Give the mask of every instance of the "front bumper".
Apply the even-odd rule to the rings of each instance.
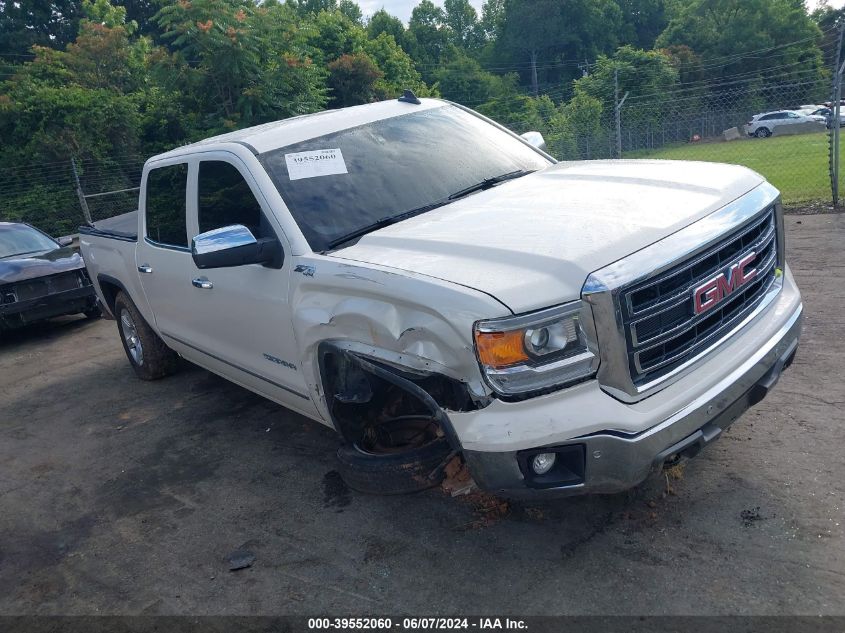
[[[464,450],[464,457],[475,480],[483,489],[510,496],[562,496],[590,493],[613,493],[633,487],[666,462],[693,456],[715,439],[746,410],[761,400],[776,383],[782,371],[791,363],[797,348],[802,326],[802,306],[800,302],[780,328],[744,362],[688,404],[661,422],[639,433],[596,432],[544,447],[534,447],[527,451],[512,451],[504,452]],[[519,461],[526,462],[524,455],[539,452],[539,448],[559,448],[582,446],[581,473],[575,473],[574,484],[537,487],[524,477]]]
[[[25,325],[58,316],[85,312],[97,308],[97,300],[93,286],[89,284],[79,288],[49,294],[39,298],[0,304],[0,326],[8,328],[21,327]]]

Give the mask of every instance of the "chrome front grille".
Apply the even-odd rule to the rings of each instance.
[[[626,288],[619,294],[620,308],[626,339],[629,368],[634,385],[642,385],[658,379],[689,358],[697,355],[723,336],[755,308],[775,281],[777,258],[777,227],[774,206],[753,221],[701,253],[648,280]],[[747,265],[747,270],[757,270],[749,282],[723,297],[714,307],[695,315],[693,295],[696,288],[731,268],[752,251],[756,255]]]
[[[624,402],[635,402],[671,384],[685,375],[714,350],[762,313],[774,300],[783,284],[784,251],[782,209],[778,190],[764,181],[749,192],[691,224],[590,274],[582,290],[582,297],[590,306],[600,358],[597,378],[603,390]],[[693,292],[699,288],[710,288],[716,281],[720,291],[706,296],[718,298],[696,313]],[[745,271],[758,270],[755,276],[742,283],[743,274],[721,276],[753,251],[756,257],[746,263]]]

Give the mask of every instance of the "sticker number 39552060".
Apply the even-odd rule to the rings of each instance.
[[[344,174],[348,173],[342,153],[339,148],[285,154],[285,158],[290,181],[321,176]]]

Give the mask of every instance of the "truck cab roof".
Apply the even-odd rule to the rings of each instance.
[[[282,147],[341,130],[352,128],[371,122],[444,106],[449,103],[438,99],[426,99],[417,104],[396,100],[392,100],[308,114],[271,122],[219,135],[186,145],[152,157],[149,162],[168,159],[210,149],[214,146],[233,143],[247,146],[254,154],[262,154]]]

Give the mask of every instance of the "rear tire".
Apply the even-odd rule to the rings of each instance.
[[[765,127],[761,127],[756,130],[754,134],[756,138],[769,138],[772,134],[771,130]]]
[[[446,438],[440,438],[423,446],[396,453],[377,454],[365,452],[356,444],[345,445],[340,447],[337,452],[338,471],[346,484],[352,489],[364,493],[382,495],[395,495],[411,493],[431,488],[440,484],[444,477],[443,470],[432,476],[436,469],[441,466],[452,451]]]
[[[116,296],[114,306],[114,312],[123,347],[129,361],[138,377],[143,380],[156,380],[172,374],[178,369],[179,358],[177,354],[166,345],[143,318],[132,301],[122,290]]]

